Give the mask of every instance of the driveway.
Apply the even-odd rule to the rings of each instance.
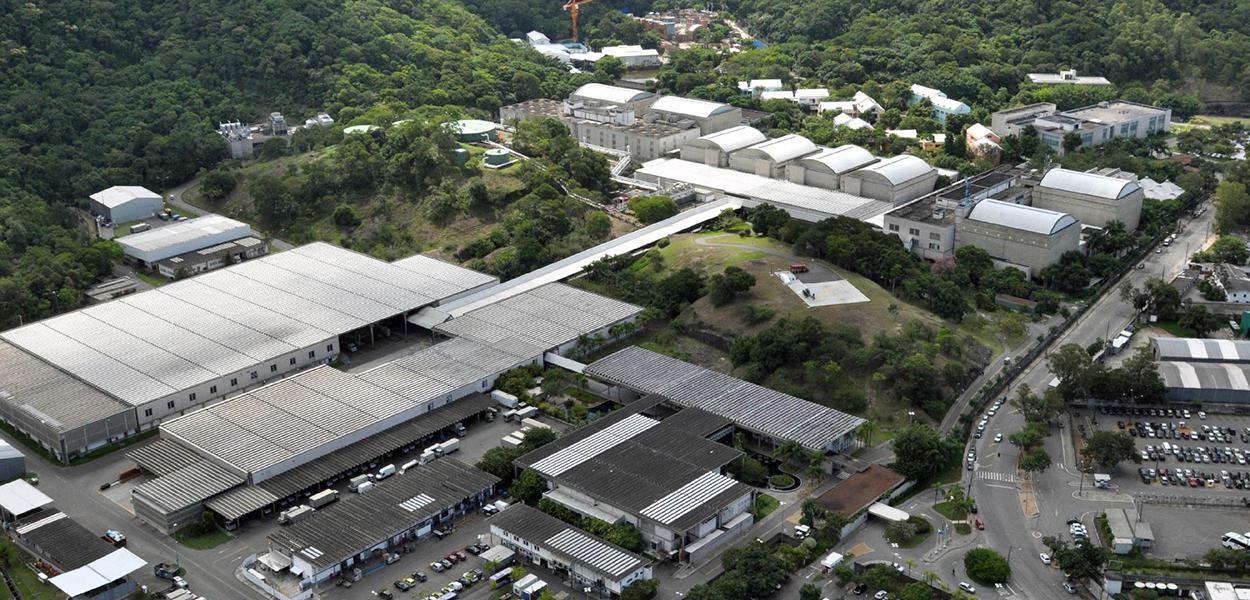
[[[181,210],[196,216],[201,216],[212,213],[211,212],[187,202],[184,198],[185,193],[200,183],[200,176],[193,179],[166,191],[166,197],[168,202]],[[280,251],[290,250],[296,246],[275,237],[270,236],[268,240],[274,247]]]

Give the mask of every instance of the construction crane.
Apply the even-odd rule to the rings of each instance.
[[[563,10],[571,12],[572,26],[572,38],[575,42],[579,40],[578,27],[578,14],[579,6],[590,2],[594,0],[568,0],[563,6]]]

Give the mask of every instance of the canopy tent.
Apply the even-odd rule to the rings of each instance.
[[[869,514],[889,521],[898,522],[906,521],[911,517],[908,513],[904,511],[887,505],[883,503],[878,502],[871,505],[868,510]]]

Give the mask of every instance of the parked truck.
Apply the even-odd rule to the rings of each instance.
[[[282,512],[278,518],[279,524],[284,525],[295,523],[305,518],[316,511],[313,507],[306,505],[301,505]]]
[[[151,229],[151,224],[144,222],[142,223],[138,223],[130,226],[129,230],[131,234],[147,231]]]
[[[459,438],[452,438],[439,445],[441,455],[447,455],[453,453],[459,450],[460,446],[460,442]]]
[[[349,481],[349,489],[354,492],[360,492],[359,487],[364,484],[370,482],[373,477],[369,474],[364,474],[351,478]]]
[[[379,469],[379,470],[374,480],[381,480],[389,477],[395,474],[397,470],[394,464],[388,464]]]
[[[490,393],[492,398],[501,405],[513,410],[517,407],[519,400],[515,395],[499,390],[495,390]]]
[[[538,414],[539,411],[537,407],[533,406],[527,406],[527,407],[520,409],[516,412],[515,418],[523,421],[524,419],[531,418]]]
[[[312,495],[309,499],[309,506],[315,509],[321,508],[339,499],[339,493],[337,490],[327,489]]]

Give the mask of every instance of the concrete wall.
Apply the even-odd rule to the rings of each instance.
[[[842,191],[852,194],[892,203],[898,205],[920,197],[933,191],[938,177],[936,169],[923,176],[896,185],[874,172],[856,171],[849,173],[842,178]]]
[[[1144,193],[1140,188],[1126,196],[1115,200],[1041,186],[1036,186],[1033,191],[1033,206],[1070,214],[1083,224],[1099,227],[1104,227],[1109,221],[1120,220],[1130,232],[1138,228]]]
[[[1027,267],[1035,275],[1042,269],[1057,262],[1063,253],[1078,249],[1080,238],[1080,226],[1073,224],[1052,235],[1041,234],[979,221],[965,219],[959,225],[956,231],[955,247],[974,246],[981,248],[997,259]]]
[[[135,198],[112,208],[106,206],[94,200],[89,200],[92,213],[103,215],[116,225],[151,217],[164,208],[164,201],[158,196],[147,198]]]
[[[651,160],[662,156],[671,151],[678,150],[701,135],[697,129],[684,129],[670,135],[655,137],[644,135],[641,128],[624,128],[617,126],[611,127],[588,121],[578,121],[573,123],[574,135],[580,142],[629,153],[644,160]]]
[[[723,168],[727,168],[729,164],[729,155],[713,144],[696,143],[692,142],[687,144],[682,147],[680,156],[682,160],[699,163],[711,166]]]
[[[799,160],[786,165],[785,171],[786,179],[795,183],[831,190],[841,190],[841,178],[830,170],[817,167],[809,168],[803,161]]]
[[[66,460],[127,437],[139,431],[135,409],[118,404],[118,411],[110,416],[79,427],[62,431],[53,425],[45,423],[44,418],[37,414],[25,410],[21,405],[0,400],[0,418],[35,441],[46,450],[62,460]]]

